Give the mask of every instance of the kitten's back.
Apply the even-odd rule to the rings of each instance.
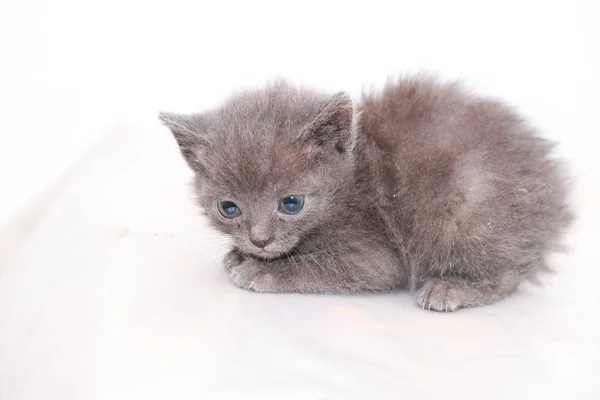
[[[359,151],[364,153],[362,167],[365,180],[372,181],[381,214],[398,237],[409,237],[408,245],[423,263],[435,265],[476,265],[479,258],[487,264],[481,267],[481,274],[510,267],[520,275],[531,275],[542,267],[544,254],[558,245],[562,233],[572,219],[566,203],[567,189],[565,177],[560,164],[550,156],[554,144],[542,138],[510,108],[497,100],[474,96],[455,83],[444,84],[428,77],[416,77],[388,85],[380,94],[366,95],[361,105],[362,112]]]

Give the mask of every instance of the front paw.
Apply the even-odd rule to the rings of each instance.
[[[279,287],[277,279],[271,274],[267,272],[264,264],[251,258],[246,258],[243,261],[229,269],[230,277],[230,281],[235,285],[241,288],[257,292],[280,292],[281,288]]]
[[[227,272],[231,273],[232,269],[237,267],[242,264],[242,262],[247,258],[236,248],[231,249],[224,257],[223,261],[225,269]]]

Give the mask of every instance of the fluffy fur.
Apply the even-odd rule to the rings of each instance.
[[[215,228],[231,236],[236,246],[225,256],[225,265],[234,285],[260,292],[362,293],[407,287],[416,293],[418,305],[426,309],[445,311],[491,303],[511,294],[521,282],[546,269],[545,257],[559,245],[562,234],[572,218],[566,203],[567,187],[560,162],[549,156],[554,144],[544,139],[514,111],[497,100],[473,96],[456,83],[442,83],[430,78],[414,77],[391,84],[378,94],[367,95],[355,106],[346,94],[328,95],[294,87],[281,82],[258,91],[244,92],[231,98],[219,109],[192,115],[161,113],[160,118],[172,131],[189,166],[195,171],[197,196]],[[289,195],[306,195],[304,208],[296,215],[286,215],[277,210],[280,199]],[[226,220],[217,210],[218,201],[234,201],[241,209],[241,216]],[[264,249],[252,244],[250,237],[263,237],[272,240]]]

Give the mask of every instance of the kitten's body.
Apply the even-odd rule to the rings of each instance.
[[[545,268],[544,257],[557,246],[572,217],[566,207],[566,188],[559,164],[548,156],[553,144],[541,138],[518,115],[497,101],[470,96],[456,84],[441,84],[426,78],[413,78],[389,86],[379,95],[367,96],[354,108],[346,95],[327,96],[278,84],[261,91],[244,93],[230,100],[223,108],[203,115],[185,116],[162,114],[163,121],[172,129],[190,166],[196,171],[198,196],[216,228],[232,235],[237,244],[224,261],[235,285],[256,291],[357,293],[407,287],[417,292],[420,306],[436,310],[449,310],[493,302],[513,292],[520,282]],[[286,215],[277,210],[279,199],[291,195],[306,195],[305,207],[298,215]],[[242,214],[231,220],[221,217],[215,204],[225,200],[236,202]],[[250,238],[269,237],[269,244],[263,249],[251,244]]]

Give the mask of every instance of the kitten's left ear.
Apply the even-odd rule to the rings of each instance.
[[[164,112],[159,112],[159,118],[172,132],[179,146],[180,150],[186,161],[193,169],[197,169],[201,167],[201,154],[208,145],[206,134],[207,129],[200,115],[186,115]]]
[[[306,142],[315,144],[324,149],[330,149],[342,154],[350,152],[354,143],[353,117],[354,117],[352,100],[346,93],[338,93],[332,97],[330,101],[319,114],[316,119],[305,128],[300,135],[300,139]]]

